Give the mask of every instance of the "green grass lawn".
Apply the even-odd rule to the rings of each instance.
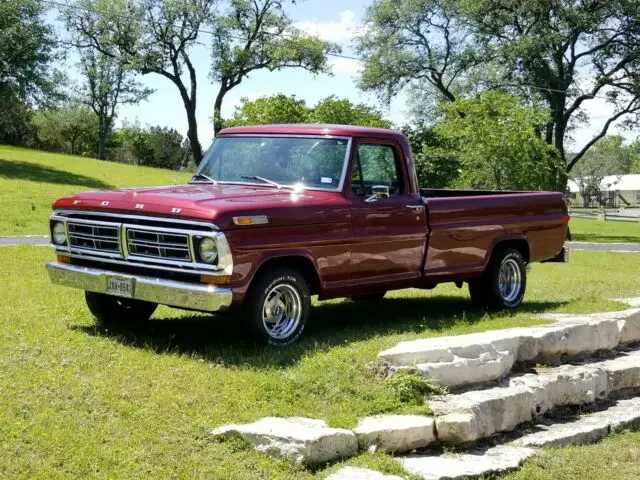
[[[174,171],[129,165],[75,156],[4,146],[0,146],[0,203],[3,208],[3,213],[0,217],[0,235],[39,234],[47,233],[47,219],[51,211],[51,203],[59,197],[82,190],[92,190],[119,187],[164,185],[185,181],[191,176],[187,173],[178,174]]]
[[[591,219],[577,218],[572,218],[569,224],[571,231],[573,241],[612,243],[635,243],[640,242],[640,222],[618,221],[607,221]]]
[[[214,441],[207,434],[208,430],[229,422],[249,422],[268,415],[299,415],[326,419],[332,426],[353,427],[360,416],[382,412],[426,411],[424,406],[408,406],[399,401],[387,384],[376,378],[371,366],[378,352],[404,339],[460,333],[540,323],[533,314],[548,311],[581,312],[624,308],[607,298],[639,295],[638,255],[603,252],[574,252],[570,264],[535,264],[530,274],[526,300],[518,312],[486,314],[471,307],[466,290],[447,285],[431,291],[406,290],[394,293],[379,306],[364,306],[338,300],[317,305],[303,343],[281,350],[265,349],[245,344],[232,317],[216,318],[161,308],[149,324],[133,328],[96,326],[86,310],[81,292],[50,285],[43,266],[53,255],[47,248],[25,247],[0,248],[0,427],[0,478],[186,478],[229,479],[322,479],[340,464],[313,473],[296,467],[286,461],[262,456],[240,444]],[[398,465],[386,454],[363,454],[347,462],[399,473]],[[542,474],[534,462],[526,467]],[[615,478],[614,465],[607,472]]]
[[[598,480],[606,479],[619,480],[637,480],[640,476],[640,432],[629,432],[611,436],[600,443],[593,445],[548,449],[541,455],[534,457],[526,462],[523,469],[504,477],[504,480]]]

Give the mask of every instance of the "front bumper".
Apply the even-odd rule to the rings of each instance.
[[[232,301],[232,289],[209,285],[195,284],[139,275],[131,275],[99,269],[77,266],[55,262],[49,262],[46,267],[52,282],[56,284],[98,293],[107,293],[107,280],[109,276],[121,278],[133,279],[135,287],[133,291],[133,298],[155,303],[176,307],[209,312],[216,312],[228,309]]]

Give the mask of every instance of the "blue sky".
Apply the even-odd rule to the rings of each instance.
[[[355,84],[360,64],[356,61],[331,57],[333,75],[314,75],[298,69],[289,69],[277,72],[257,71],[226,95],[223,106],[223,117],[229,117],[242,96],[252,99],[265,95],[282,93],[304,99],[310,106],[320,99],[330,95],[345,97],[354,102],[365,102],[380,108],[387,117],[397,124],[403,124],[407,118],[406,95],[401,95],[395,98],[389,107],[380,104],[373,95],[361,92]],[[353,54],[351,42],[370,0],[307,0],[298,2],[286,10],[298,26],[304,30],[318,34],[323,38],[342,45],[344,54]],[[145,85],[156,91],[147,101],[135,106],[124,106],[119,109],[118,123],[138,121],[142,124],[169,126],[185,135],[187,130],[186,115],[176,88],[169,80],[154,74],[139,77]],[[210,120],[217,87],[209,78],[210,59],[208,49],[209,35],[202,35],[202,45],[194,48],[191,55],[198,74],[198,98],[197,113],[200,141],[206,149],[213,135],[213,128]],[[611,110],[604,100],[596,100],[585,103],[587,112],[592,118],[591,124],[573,132],[576,149],[588,141],[601,127]],[[69,60],[69,70],[73,71],[74,60],[72,55]],[[635,138],[635,134],[626,133],[627,138]],[[615,133],[615,129],[610,129],[610,133]]]

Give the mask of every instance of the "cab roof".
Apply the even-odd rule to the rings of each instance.
[[[265,125],[234,127],[226,128],[220,131],[219,136],[230,135],[259,135],[263,134],[267,135],[271,134],[312,135],[332,135],[337,136],[360,137],[390,138],[401,139],[405,138],[402,133],[388,129],[347,125],[317,124],[276,124],[272,125]]]

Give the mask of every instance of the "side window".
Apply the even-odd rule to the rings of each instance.
[[[391,195],[397,195],[402,193],[402,182],[400,173],[398,170],[394,150],[391,146],[379,144],[360,144],[352,176],[352,188],[355,193],[361,195],[367,195],[371,193],[373,186],[383,185],[389,187]]]

